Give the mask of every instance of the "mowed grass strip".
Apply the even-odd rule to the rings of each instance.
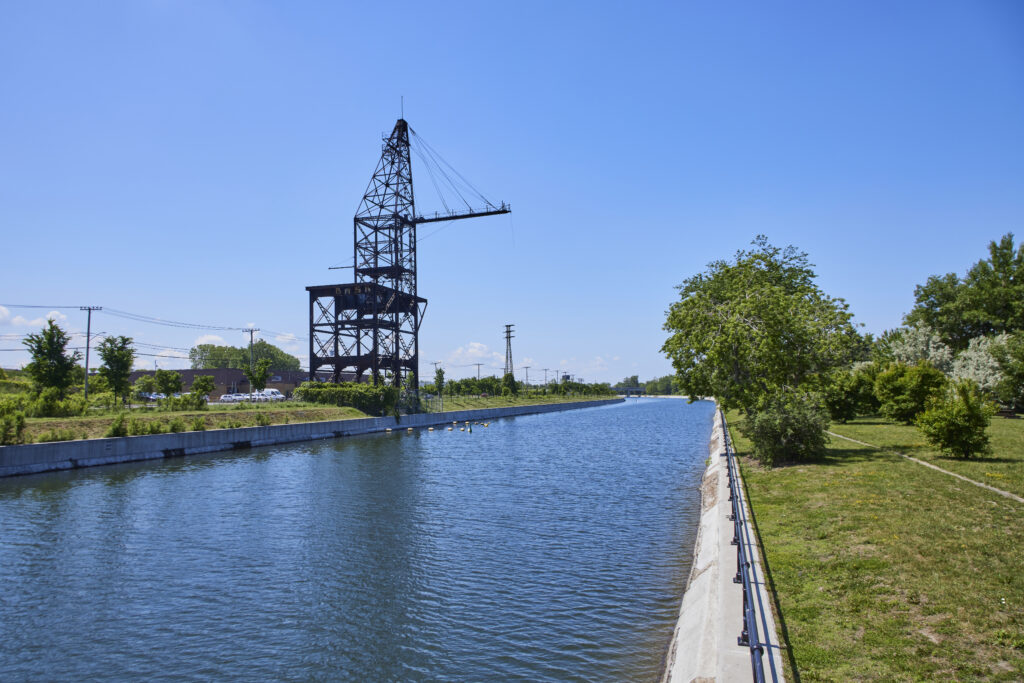
[[[766,470],[745,457],[741,466],[790,650],[799,678],[805,681],[894,680],[1024,680],[1024,506],[889,453],[834,439],[828,454],[815,462]],[[749,443],[733,430],[737,451],[749,451]],[[869,428],[855,438],[878,443]]]
[[[265,424],[279,424],[364,418],[366,414],[354,408],[306,404],[283,406],[264,404],[265,405],[225,406],[211,405],[208,411],[173,411],[165,412],[143,409],[124,411],[125,421],[134,419],[146,425],[156,423],[163,425],[165,431],[170,422],[176,418],[183,420],[187,426],[186,431],[192,431],[191,423],[196,418],[203,418],[206,430],[240,427],[258,426],[261,421]],[[26,434],[35,441],[41,435],[53,430],[69,431],[76,439],[103,438],[116,417],[112,412],[99,416],[88,416],[57,418],[26,418]]]
[[[187,432],[192,430],[192,421],[197,418],[203,418],[206,430],[279,424],[354,419],[370,417],[356,408],[329,406],[300,402],[280,403],[250,403],[228,404],[211,403],[206,411],[160,411],[148,408],[137,408],[123,413],[126,421],[133,419],[145,425],[156,423],[162,425],[165,432],[172,419],[179,418],[185,422]],[[25,434],[33,441],[50,432],[62,432],[74,439],[104,438],[117,415],[109,411],[99,415],[57,418],[27,418]],[[532,396],[528,397],[465,397],[445,398],[444,411],[463,410],[609,399],[615,396],[588,397]],[[440,403],[435,402],[432,408],[439,409]]]
[[[993,451],[991,455],[965,460],[945,455],[929,445],[916,427],[892,423],[879,418],[859,418],[844,424],[834,424],[830,429],[835,433],[921,459],[947,470],[1020,496],[1024,496],[1024,419],[1010,419],[1002,417],[994,417],[987,431]]]

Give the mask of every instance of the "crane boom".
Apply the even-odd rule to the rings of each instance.
[[[505,214],[510,213],[511,209],[510,206],[503,202],[500,207],[495,208],[475,210],[471,209],[464,212],[450,212],[444,213],[436,212],[431,216],[419,216],[413,221],[417,224],[431,223],[486,216]]]

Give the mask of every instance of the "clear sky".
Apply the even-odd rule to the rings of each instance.
[[[449,223],[419,245],[419,292],[430,301],[421,332],[421,372],[425,378],[439,359],[453,376],[500,371],[504,356],[503,325],[515,323],[514,360],[536,380],[546,368],[563,368],[589,381],[659,376],[672,370],[661,352],[664,315],[682,280],[747,246],[757,233],[808,252],[826,293],[845,298],[867,332],[895,327],[913,304],[913,288],[932,274],[963,271],[985,255],[988,242],[1024,226],[1024,5],[1017,0],[794,2],[630,2],[382,3],[147,0],[62,2],[0,0],[0,303],[66,307],[54,313],[72,332],[86,329],[81,304],[221,328],[261,327],[263,336],[306,359],[308,323],[307,285],[347,281],[351,272],[326,269],[351,262],[353,215],[405,97],[405,117],[413,128],[491,199],[511,202],[512,215]],[[166,327],[103,313],[94,314],[93,331],[133,336],[144,352],[180,356],[197,341],[248,342],[241,331]],[[0,349],[20,348],[19,337],[38,328],[50,309],[0,308]],[[413,170],[420,211],[442,208],[414,156]],[[187,361],[140,355],[141,367],[187,367]],[[3,351],[0,366],[17,367],[28,360],[23,352]]]

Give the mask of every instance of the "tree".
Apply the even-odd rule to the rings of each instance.
[[[250,351],[248,346],[235,347],[209,344],[202,344],[191,348],[189,354],[192,369],[207,369],[230,368],[244,369],[250,366]],[[278,371],[296,371],[300,369],[300,363],[299,359],[264,340],[256,340],[252,347],[252,356],[253,362],[266,358],[271,360],[270,370]]]
[[[142,398],[144,394],[148,395],[157,392],[157,386],[153,375],[145,374],[137,378],[132,388],[132,392],[137,398]]]
[[[157,369],[153,375],[158,392],[169,396],[182,391],[183,385],[182,378],[179,372],[161,369]]]
[[[445,382],[445,374],[444,369],[438,366],[435,371],[435,379],[434,383],[437,393],[440,394],[443,390]]]
[[[908,365],[914,365],[921,361],[928,361],[931,365],[944,373],[948,373],[952,370],[954,357],[953,352],[932,329],[922,325],[902,330],[900,335],[891,340],[889,346],[892,358],[896,362]]]
[[[518,383],[514,378],[513,373],[506,373],[502,379],[502,395],[511,395],[513,396],[518,395],[519,389]],[[507,388],[508,393],[504,392]]]
[[[264,358],[256,361],[254,368],[243,368],[243,371],[250,383],[250,386],[253,391],[262,391],[266,386],[270,371],[272,360],[268,358]]]
[[[736,408],[749,417],[776,400],[794,410],[794,415],[806,422],[788,432],[804,438],[819,428],[824,409],[811,390],[832,370],[849,365],[859,341],[844,300],[826,296],[814,283],[815,276],[805,254],[791,246],[784,249],[772,246],[763,235],[756,237],[753,250],[738,252],[733,262],[713,261],[704,272],[693,276],[679,286],[680,300],[671,305],[664,329],[672,334],[661,348],[672,361],[680,393],[692,396],[714,396],[725,409]],[[754,442],[756,454],[770,460],[781,442]],[[749,423],[758,438],[773,439],[779,436],[774,430],[760,429]],[[791,440],[785,442],[794,457],[806,455],[809,451]],[[812,449],[824,442],[814,439],[805,444]]]
[[[907,325],[921,323],[935,330],[950,347],[959,350],[966,349],[971,338],[1024,330],[1024,245],[1014,248],[1013,233],[1007,233],[998,242],[992,241],[989,245],[989,258],[979,261],[970,268],[962,280],[953,273],[930,277],[925,284],[915,289],[916,307],[904,318]]]
[[[875,392],[881,404],[881,413],[887,417],[911,425],[917,416],[926,408],[930,400],[945,390],[947,383],[945,375],[926,361],[921,361],[916,365],[894,364],[877,376],[875,387]]]
[[[970,340],[967,349],[959,353],[953,363],[951,375],[954,379],[969,379],[975,382],[982,391],[991,396],[995,394],[997,388],[1003,380],[1004,376],[996,359],[991,352],[993,348],[1005,342],[1009,337],[1006,333],[992,337],[978,337]]]
[[[916,424],[928,441],[943,451],[959,458],[968,458],[990,452],[989,439],[986,430],[994,413],[994,407],[984,400],[976,384],[970,380],[961,380],[951,387],[946,399],[933,401],[927,409],[917,417]]]
[[[995,392],[1000,401],[1017,409],[1024,408],[1024,332],[1018,332],[1006,336],[1003,340],[991,346],[989,350],[999,368],[1002,378],[996,387]]]
[[[75,383],[77,364],[81,357],[79,351],[67,352],[67,348],[70,338],[53,320],[48,320],[47,325],[37,334],[29,334],[22,342],[29,350],[33,360],[24,368],[38,389],[55,388],[62,399],[66,393],[67,389]]]
[[[215,389],[214,377],[207,375],[200,375],[194,377],[192,384],[190,388],[190,392],[201,396],[209,396]]]
[[[125,400],[131,387],[129,380],[136,353],[132,347],[133,340],[125,336],[114,336],[105,338],[96,348],[103,363],[98,372],[106,381],[115,398],[121,398]]]

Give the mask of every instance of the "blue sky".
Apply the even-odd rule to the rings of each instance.
[[[491,199],[511,202],[512,215],[451,223],[419,245],[419,290],[430,302],[421,333],[422,373],[440,359],[451,377],[498,370],[504,360],[503,325],[515,322],[514,357],[534,378],[559,367],[591,381],[667,374],[671,366],[660,352],[664,314],[683,279],[746,246],[757,233],[808,252],[825,292],[845,298],[866,332],[895,327],[913,304],[913,288],[932,274],[963,271],[985,255],[988,242],[1008,232],[1024,234],[1024,4],[1014,1],[941,2],[401,3],[158,1],[27,3],[0,0],[0,304],[93,305],[166,319],[222,327],[260,326],[265,337],[305,358],[308,316],[306,285],[345,281],[350,275],[327,267],[351,262],[353,215],[404,99],[409,124]],[[200,330],[151,325],[97,312],[93,331],[129,335],[144,344],[141,366],[186,367],[174,357],[202,338],[239,345],[249,338],[236,330]],[[50,309],[0,308],[0,348],[18,348],[20,336],[37,329]],[[419,210],[441,206],[415,158],[413,168]],[[54,313],[72,331],[85,330],[85,314],[72,307]],[[5,351],[0,366],[17,367],[26,354]]]

